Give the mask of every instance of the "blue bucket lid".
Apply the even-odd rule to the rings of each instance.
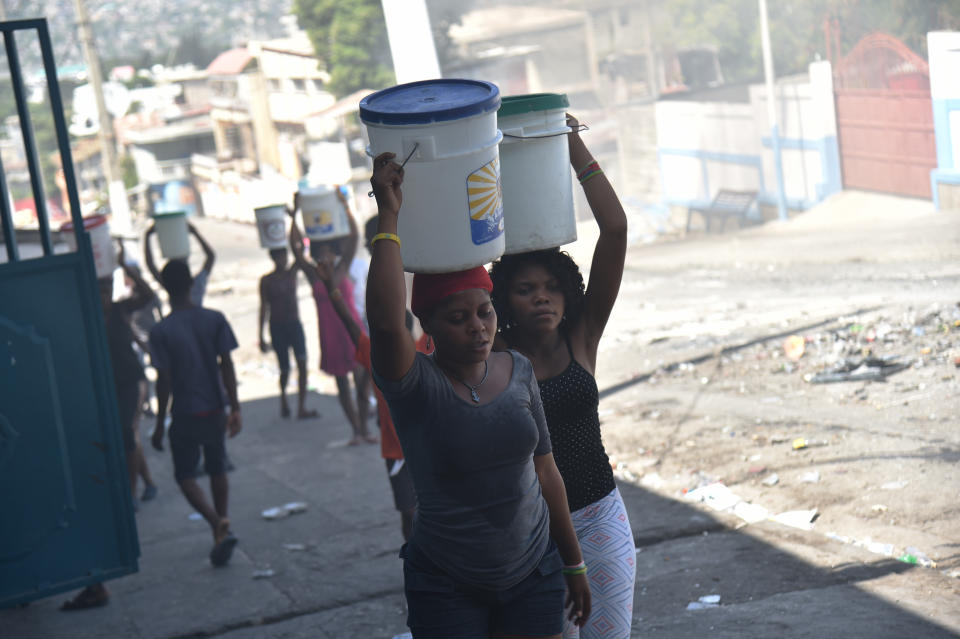
[[[454,120],[496,111],[500,106],[501,101],[498,87],[491,82],[463,79],[435,79],[404,84],[381,90],[362,99],[359,108],[361,120],[366,123],[392,125],[415,125]]]

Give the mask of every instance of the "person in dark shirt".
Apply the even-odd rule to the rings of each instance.
[[[281,417],[289,417],[290,413],[286,390],[290,371],[289,350],[293,351],[298,369],[298,419],[317,417],[317,411],[305,409],[308,375],[305,335],[299,316],[297,293],[297,265],[289,266],[287,248],[270,249],[270,254],[276,269],[260,278],[259,347],[265,354],[269,347],[264,338],[264,326],[269,317],[270,339],[277,357],[280,371]]]
[[[162,270],[161,280],[170,297],[172,312],[151,330],[149,339],[152,361],[157,371],[157,422],[152,437],[153,447],[161,451],[169,399],[173,397],[170,443],[174,464],[174,476],[188,502],[205,518],[213,531],[214,545],[210,553],[211,563],[216,566],[226,565],[238,540],[232,533],[227,515],[228,488],[225,431],[232,437],[240,432],[242,425],[235,370],[230,353],[238,344],[229,323],[221,313],[193,305],[190,298],[193,281],[186,262],[172,259]],[[210,477],[213,500],[212,506],[197,481],[201,456],[204,462],[203,469]],[[229,417],[223,412],[229,401]]]
[[[118,414],[126,458],[131,495],[135,495],[138,475],[142,474],[148,487],[155,486],[147,466],[139,436],[139,406],[141,395],[141,381],[146,379],[140,360],[133,348],[135,339],[131,324],[131,314],[149,305],[155,298],[155,294],[136,270],[126,263],[123,246],[120,242],[118,262],[134,286],[132,294],[128,298],[113,301],[113,276],[101,278],[98,283],[117,403]],[[90,585],[73,598],[65,602],[60,609],[66,611],[78,610],[105,605],[110,600],[106,586],[100,583]]]
[[[596,245],[587,288],[576,262],[557,248],[503,256],[490,270],[494,286],[492,298],[500,323],[499,341],[526,356],[533,364],[557,465],[566,487],[569,509],[589,569],[587,573],[593,593],[594,617],[578,630],[568,623],[563,637],[629,639],[633,615],[636,553],[631,525],[602,442],[598,408],[599,394],[595,376],[599,343],[618,294],[624,268],[627,240],[627,218],[614,190],[577,133],[568,135],[569,156],[600,231]],[[570,115],[567,122],[576,132],[578,122]]]

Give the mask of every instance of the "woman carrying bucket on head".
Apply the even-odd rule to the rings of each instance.
[[[572,519],[581,544],[594,596],[594,626],[589,621],[580,628],[567,623],[563,637],[616,637],[622,639],[630,637],[635,571],[635,548],[630,524],[601,440],[595,372],[599,342],[618,293],[625,261],[627,220],[616,193],[580,138],[576,119],[568,115],[567,122],[574,130],[567,136],[571,162],[600,230],[586,290],[578,267],[568,254],[555,248],[503,256],[490,270],[494,286],[492,299],[501,322],[498,341],[530,358],[539,386],[556,462],[565,483]]]
[[[590,617],[590,593],[578,543],[569,517],[563,483],[555,465],[530,361],[517,352],[491,352],[498,319],[490,300],[491,281],[483,266],[449,273],[415,274],[411,307],[436,346],[434,355],[418,354],[404,320],[406,290],[397,229],[402,197],[403,170],[390,152],[375,158],[372,184],[379,210],[377,234],[372,238],[372,255],[367,294],[374,376],[388,403],[419,500],[412,536],[402,552],[409,623],[414,639],[525,637],[559,639],[563,621],[565,587],[570,618],[580,625]]]
[[[337,198],[344,209],[350,233],[345,237],[322,242],[310,241],[310,258],[304,255],[303,239],[294,215],[300,204],[299,194],[295,196],[294,207],[290,212],[292,221],[289,239],[297,267],[301,269],[311,285],[316,303],[321,354],[320,368],[324,372],[335,377],[341,406],[351,426],[352,436],[348,445],[357,445],[363,442],[375,444],[380,440],[368,431],[369,395],[369,378],[354,358],[355,350],[349,334],[333,308],[330,298],[317,270],[316,262],[324,261],[332,265],[334,279],[338,293],[355,312],[353,284],[347,274],[357,249],[359,234],[358,228],[345,199],[338,189]],[[352,372],[356,389],[356,402],[351,395],[349,376]],[[355,320],[360,323],[358,315]]]

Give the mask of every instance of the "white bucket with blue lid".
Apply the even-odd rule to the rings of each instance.
[[[576,241],[577,234],[568,141],[569,127],[566,123],[566,114],[569,104],[566,94],[542,93],[504,97],[498,113],[498,125],[503,135],[500,152],[505,232],[505,254],[511,254],[556,247]]]
[[[398,85],[367,96],[360,102],[360,117],[366,126],[370,143],[367,152],[373,157],[387,151],[395,153],[398,163],[411,156],[404,168],[403,202],[397,230],[402,243],[401,252],[405,270],[426,273],[451,272],[489,263],[501,256],[504,248],[502,196],[500,186],[499,146],[501,136],[495,120],[500,103],[499,89],[490,82],[456,79],[441,79]]]

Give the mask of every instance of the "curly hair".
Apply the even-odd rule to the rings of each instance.
[[[518,272],[523,268],[530,265],[539,265],[557,279],[564,299],[565,312],[560,326],[561,330],[577,322],[582,314],[585,298],[585,284],[578,266],[568,253],[556,248],[517,254],[505,255],[491,266],[490,275],[494,285],[491,298],[498,317],[498,332],[508,333],[514,325],[508,299],[510,285]]]

